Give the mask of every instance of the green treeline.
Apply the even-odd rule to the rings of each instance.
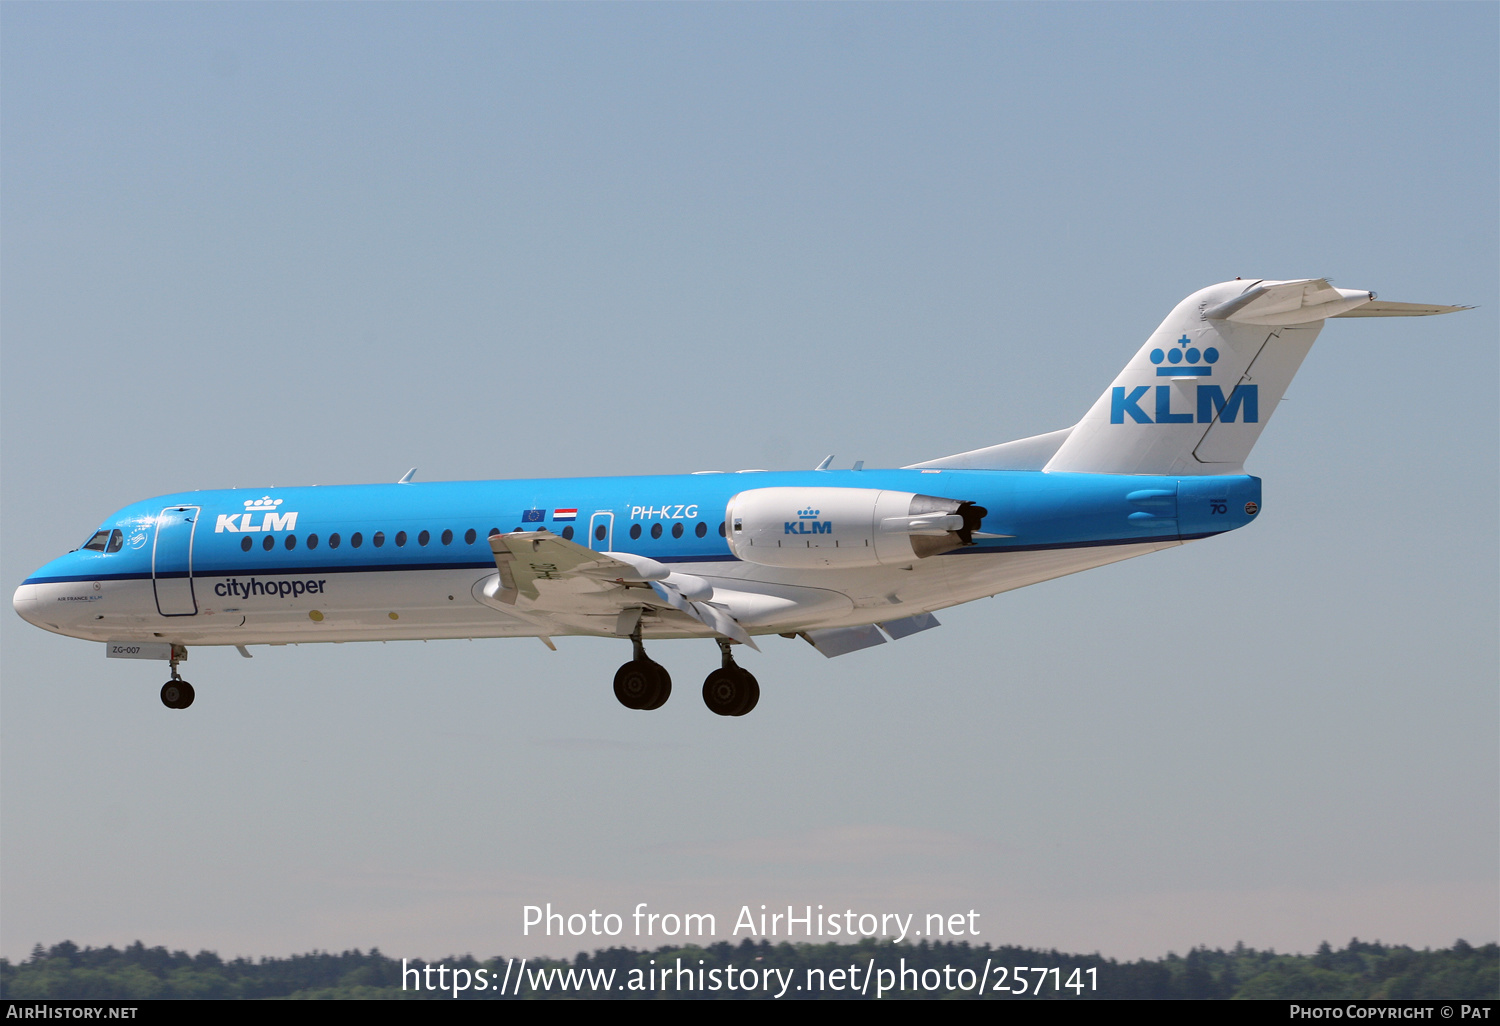
[[[7,999],[205,999],[276,998],[455,999],[497,1000],[502,980],[509,981],[502,999],[607,996],[630,999],[695,998],[763,999],[774,995],[778,980],[792,981],[785,997],[858,998],[872,963],[888,991],[883,998],[972,998],[983,977],[985,998],[1106,999],[1493,999],[1500,995],[1500,951],[1494,943],[1475,948],[1462,940],[1439,952],[1353,940],[1339,951],[1324,943],[1314,955],[1289,955],[1237,946],[1231,951],[1193,948],[1187,955],[1124,963],[1102,957],[1023,948],[944,943],[774,944],[746,941],[640,951],[619,947],[578,954],[573,960],[545,959],[478,961],[469,956],[433,962],[407,962],[403,991],[403,963],[376,950],[225,961],[207,950],[194,955],[136,943],[126,948],[81,948],[69,942],[35,950],[19,965],[0,958],[0,997]],[[772,981],[769,989],[747,986],[756,978]],[[877,988],[869,986],[862,995],[874,998]]]

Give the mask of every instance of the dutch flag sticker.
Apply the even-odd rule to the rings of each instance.
[[[577,508],[569,508],[567,509],[554,509],[553,516],[554,521],[572,521],[577,519]]]

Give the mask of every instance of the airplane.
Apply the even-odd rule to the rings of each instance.
[[[895,469],[831,469],[831,455],[812,471],[703,472],[676,476],[414,483],[414,469],[393,484],[186,492],[134,503],[109,516],[80,548],[44,565],[17,587],[12,604],[25,620],[56,633],[105,643],[107,657],[165,659],[171,673],[159,696],[169,710],[189,708],[196,694],[178,670],[190,647],[264,644],[511,637],[597,636],[630,640],[633,656],[614,675],[614,696],[629,710],[659,709],[671,696],[671,675],[645,653],[646,640],[713,639],[721,662],[703,681],[702,700],[718,716],[744,716],[759,703],[760,685],[734,658],[734,646],[758,650],[757,637],[799,638],[830,659],[937,627],[936,610],[1242,528],[1261,513],[1261,481],[1242,466],[1327,318],[1441,314],[1470,308],[1382,302],[1370,291],[1338,289],[1321,279],[1228,281],[1197,291],[1178,304],[1075,426]]]

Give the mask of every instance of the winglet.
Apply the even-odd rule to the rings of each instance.
[[[411,484],[418,467],[412,467],[399,479],[398,484]]]
[[[830,454],[823,459],[814,469],[816,471],[824,471],[829,468],[834,458],[834,454]]]

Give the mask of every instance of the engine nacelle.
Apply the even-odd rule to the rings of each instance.
[[[828,487],[771,487],[738,492],[726,507],[727,538],[732,551],[742,560],[762,565],[798,568],[846,568],[907,564],[972,543],[972,534],[988,511],[972,502],[889,490]]]

